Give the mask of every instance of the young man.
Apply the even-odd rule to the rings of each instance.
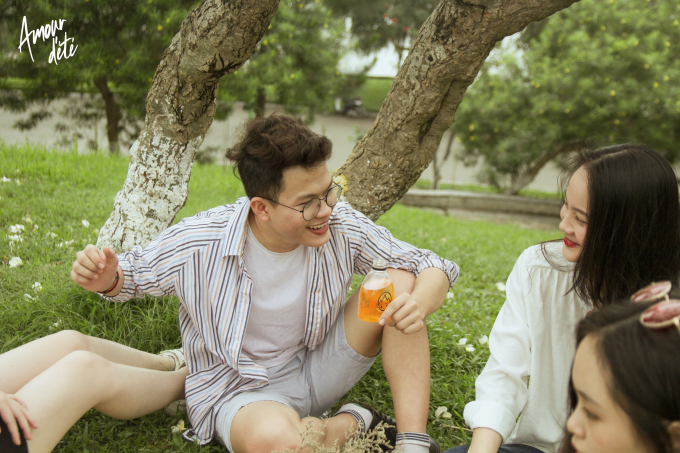
[[[124,301],[143,294],[160,295],[176,294],[180,301],[179,318],[189,375],[186,381],[186,402],[196,441],[204,445],[215,436],[233,453],[267,453],[300,447],[300,431],[310,424],[321,433],[319,442],[328,445],[345,443],[345,434],[354,428],[363,432],[390,418],[358,403],[344,404],[336,415],[322,422],[317,418],[328,410],[367,372],[382,349],[383,365],[393,396],[397,429],[388,431],[391,443],[402,453],[440,452],[439,445],[425,434],[429,404],[430,362],[425,318],[440,307],[459,273],[455,264],[393,238],[389,232],[339,200],[341,188],[333,183],[325,163],[331,155],[331,141],[310,131],[300,119],[279,115],[249,121],[242,141],[226,153],[235,164],[248,197],[185,219],[164,231],[143,250],[137,246],[117,258],[107,246],[101,251],[90,245],[79,255],[72,274],[74,281],[87,289],[106,292],[111,301]],[[395,289],[395,297],[376,324],[358,319],[358,291],[345,300],[354,274],[367,274],[374,259],[386,259]]]

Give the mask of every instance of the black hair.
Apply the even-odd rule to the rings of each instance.
[[[332,143],[327,137],[316,134],[299,118],[285,115],[272,115],[268,117],[256,117],[246,123],[244,135],[237,144],[226,151],[226,157],[234,162],[234,172],[238,171],[238,175],[244,186],[246,194],[249,198],[260,197],[275,201],[283,188],[283,169],[295,166],[311,168],[326,162],[332,155]]]
[[[654,281],[669,280],[677,285],[680,272],[680,205],[676,176],[669,163],[658,153],[643,144],[623,144],[594,150],[579,151],[575,154],[567,174],[569,178],[582,166],[587,172],[589,211],[585,240],[575,267],[572,288],[580,298],[599,308],[608,303],[625,297]],[[550,262],[544,246],[543,253]]]
[[[615,305],[592,311],[577,326],[577,346],[588,336],[594,337],[596,353],[605,375],[612,399],[627,413],[638,436],[651,451],[659,453],[673,453],[672,439],[667,429],[668,422],[680,421],[680,343],[680,332],[674,327],[663,330],[652,330],[645,327],[639,321],[640,314],[653,303],[632,303],[621,300]],[[566,430],[560,453],[575,453],[571,444],[571,435]],[[574,411],[578,400],[570,377],[569,385],[570,413]]]

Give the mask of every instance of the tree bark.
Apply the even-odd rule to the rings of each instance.
[[[441,178],[441,168],[450,155],[452,150],[452,146],[456,136],[452,130],[451,130],[447,144],[445,153],[443,157],[440,162],[437,162],[436,151],[432,162],[433,166],[434,178],[432,184],[432,189],[438,189]]]
[[[113,94],[108,87],[108,82],[106,76],[100,76],[94,79],[94,84],[99,90],[105,103],[105,108],[107,119],[107,135],[110,153],[119,154],[120,151],[118,138],[120,130],[119,125],[121,117],[120,110]],[[95,124],[95,138],[96,136],[96,122]]]
[[[257,94],[255,106],[254,108],[255,116],[259,117],[263,117],[264,115],[266,104],[266,92],[264,86],[259,86],[257,90]]]
[[[333,173],[336,180],[347,180],[345,196],[353,207],[375,220],[405,194],[433,159],[443,134],[454,121],[455,112],[468,86],[472,83],[488,55],[498,41],[523,29],[530,22],[540,20],[572,4],[577,0],[442,0],[422,26],[410,52],[399,71],[373,125],[364,138],[358,142],[344,165]]]
[[[186,202],[188,184],[195,155],[214,117],[219,80],[223,75],[231,73],[243,65],[256,49],[257,42],[262,38],[278,6],[278,0],[234,0],[227,2],[216,0],[206,0],[188,15],[160,62],[147,97],[145,125],[138,139],[131,148],[128,174],[122,190],[116,196],[113,212],[101,230],[97,243],[99,247],[108,245],[118,252],[131,249],[134,244],[144,245],[169,225]]]

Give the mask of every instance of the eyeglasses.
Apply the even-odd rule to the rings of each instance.
[[[272,202],[296,211],[302,213],[304,220],[309,221],[315,218],[320,210],[321,206],[321,201],[325,201],[327,205],[331,208],[335,206],[340,198],[342,191],[342,186],[338,185],[333,185],[329,190],[324,198],[313,198],[305,203],[303,209],[297,209],[267,198],[264,198]]]
[[[672,288],[672,283],[669,281],[662,281],[660,282],[654,282],[636,292],[630,297],[631,302],[654,302],[662,299],[669,300],[668,294],[669,294]]]

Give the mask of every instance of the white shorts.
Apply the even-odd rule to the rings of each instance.
[[[269,385],[263,388],[238,394],[221,406],[216,417],[215,435],[226,447],[229,451],[233,451],[230,439],[230,427],[237,412],[246,405],[260,401],[275,401],[295,410],[301,418],[309,416],[318,417],[328,410],[363,377],[375,361],[375,357],[365,357],[353,350],[347,341],[344,329],[344,314],[341,310],[335,323],[319,346],[313,351],[303,350],[286,363],[268,369]]]

